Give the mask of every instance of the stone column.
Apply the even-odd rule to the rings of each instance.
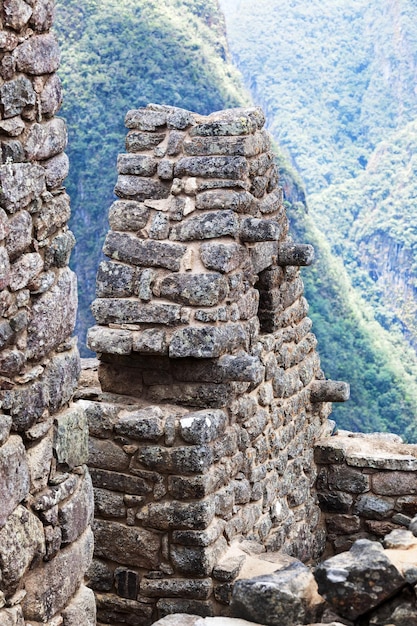
[[[104,393],[82,403],[90,418],[91,448],[89,461],[97,496],[95,532],[97,554],[91,580],[97,594],[100,619],[107,623],[124,622],[123,614],[133,613],[137,624],[148,624],[157,616],[172,612],[192,612],[204,615],[227,613],[231,584],[240,568],[222,563],[229,545],[238,538],[252,539],[268,550],[283,550],[304,560],[317,555],[325,543],[314,488],[316,469],[313,458],[313,442],[327,429],[328,400],[336,396],[323,379],[298,267],[312,262],[312,246],[292,242],[288,235],[288,222],[262,110],[255,108],[229,110],[203,117],[180,109],[151,105],[127,113],[127,152],[118,156],[117,199],[109,210],[110,229],[103,250],[108,259],[100,264],[97,279],[97,300],[91,305],[98,324],[89,331],[88,346],[100,355],[99,378]]]
[[[71,339],[77,306],[76,278],[67,266],[74,239],[66,224],[70,214],[69,198],[62,184],[68,172],[68,160],[64,152],[67,138],[64,120],[54,117],[61,105],[61,85],[56,73],[59,63],[58,44],[51,30],[55,0],[4,0],[0,4],[0,157],[0,467],[0,623],[8,625],[92,626],[95,622],[94,600],[90,591],[81,583],[91,558],[93,542],[90,526],[92,511],[92,486],[85,464],[87,457],[87,428],[85,414],[70,401],[79,376],[79,356],[75,340]]]

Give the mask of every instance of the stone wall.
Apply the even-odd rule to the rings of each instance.
[[[110,228],[103,250],[108,259],[100,264],[97,279],[97,297],[92,307],[98,325],[89,330],[88,346],[100,356],[99,376],[102,389],[86,391],[81,405],[90,419],[90,464],[96,497],[95,560],[90,575],[97,594],[99,621],[108,624],[147,624],[160,615],[181,610],[206,615],[227,613],[228,591],[237,570],[226,575],[219,564],[234,539],[251,539],[269,550],[282,550],[306,560],[321,553],[325,540],[314,488],[317,473],[313,457],[313,443],[328,431],[329,402],[348,399],[347,385],[323,380],[298,267],[312,262],[313,250],[309,245],[295,244],[288,238],[288,224],[263,115],[258,108],[225,111],[202,117],[180,109],[151,105],[127,114],[126,152],[118,157],[117,199],[109,211]]]
[[[94,598],[91,591],[82,585],[84,573],[90,562],[93,545],[90,523],[92,511],[92,485],[84,463],[87,458],[87,423],[82,409],[71,403],[79,372],[79,356],[75,341],[70,338],[74,325],[77,304],[75,275],[68,269],[68,259],[75,239],[66,224],[70,214],[69,199],[62,185],[68,171],[68,159],[64,153],[67,137],[63,120],[53,117],[61,105],[61,87],[56,72],[59,62],[57,43],[50,31],[53,17],[54,0],[2,0],[0,8],[0,349],[0,625],[5,626],[48,624],[52,626],[92,626],[95,622]]]
[[[325,517],[327,532],[327,553],[347,551],[357,539],[380,540],[391,531],[407,527],[410,521],[417,513],[417,445],[404,444],[398,436],[380,433],[368,435],[342,432],[336,436],[318,442],[315,449],[315,460],[319,467],[317,486],[320,505]]]

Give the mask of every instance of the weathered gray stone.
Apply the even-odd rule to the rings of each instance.
[[[46,622],[65,607],[70,599],[76,592],[92,559],[93,547],[93,534],[89,528],[77,541],[60,552],[50,561],[43,564],[42,577],[36,569],[29,572],[25,580],[25,588],[27,593],[22,602],[25,619]]]
[[[115,188],[115,194],[121,198],[132,200],[142,201],[148,198],[159,199],[163,199],[169,197],[170,187],[168,184],[146,177],[142,177],[135,175],[119,174]]]
[[[115,522],[100,520],[96,520],[93,525],[96,542],[96,556],[103,557],[124,565],[151,568],[157,568],[159,564],[160,536],[156,533],[143,529],[128,527],[119,523]]]
[[[239,267],[247,257],[247,254],[245,248],[236,243],[222,243],[211,242],[207,243],[203,243],[200,247],[200,256],[204,265],[209,269],[225,273],[231,272]]]
[[[4,14],[5,20],[4,25],[12,28],[17,31],[22,30],[29,20],[32,14],[32,10],[28,3],[23,0],[4,0],[3,5]]]
[[[139,477],[129,475],[118,472],[114,472],[106,470],[91,468],[91,475],[94,487],[105,489],[109,489],[114,491],[132,495],[141,496],[149,494],[152,490],[152,488],[147,481]]]
[[[47,200],[43,203],[40,211],[34,219],[35,233],[39,241],[43,240],[54,234],[58,229],[66,224],[70,216],[70,201],[69,196],[65,193],[60,193],[53,196],[48,196]]]
[[[110,329],[106,327],[94,326],[89,329],[86,342],[89,349],[97,353],[119,354],[122,355],[131,353],[133,346],[133,339],[131,331],[118,329]]]
[[[140,515],[140,519],[145,526],[161,530],[203,530],[208,527],[214,518],[215,512],[214,498],[208,498],[197,502],[180,502],[176,501],[160,503],[152,502],[142,509]]]
[[[25,207],[36,197],[40,196],[45,189],[45,170],[40,166],[28,163],[12,163],[0,166],[0,186],[1,188],[0,201],[1,206],[11,213]]]
[[[259,108],[238,108],[211,114],[204,122],[201,122],[191,129],[191,136],[215,137],[222,136],[249,135],[259,129],[261,129],[265,122],[263,111]]]
[[[70,346],[72,348],[53,356],[45,368],[43,381],[49,397],[49,408],[51,415],[69,402],[77,386],[80,372],[80,361],[77,347]]]
[[[143,578],[140,584],[140,590],[143,595],[150,597],[174,597],[198,599],[208,599],[212,591],[213,585],[211,579],[186,579],[176,578],[152,580],[152,579]]]
[[[29,160],[36,161],[49,159],[63,152],[67,144],[67,135],[66,126],[64,120],[60,118],[54,118],[41,124],[36,123],[31,127],[25,144],[25,150]]]
[[[53,456],[52,433],[50,432],[27,450],[27,458],[30,472],[31,488],[31,493],[32,495],[47,487],[49,477],[51,470],[51,464]]]
[[[349,493],[362,493],[370,489],[370,476],[352,468],[344,466],[335,466],[330,468],[329,475],[329,488],[332,490],[338,490],[345,491]]]
[[[349,619],[355,619],[359,616],[367,613],[405,585],[405,580],[397,569],[385,554],[382,546],[378,543],[363,539],[355,542],[350,551],[333,557],[319,564],[314,572],[319,591],[340,615]]]
[[[120,414],[119,419],[114,428],[115,433],[134,439],[145,441],[157,441],[164,433],[164,428],[163,413],[161,408],[152,406],[141,410],[125,412]]]
[[[354,512],[366,518],[380,520],[389,517],[392,513],[394,509],[394,502],[392,498],[381,497],[371,494],[369,495],[363,495],[358,498],[356,502]]]
[[[43,162],[42,164],[45,169],[45,181],[48,189],[55,189],[61,186],[68,175],[69,171],[69,161],[68,157],[65,153],[61,153]]]
[[[372,489],[374,493],[379,495],[396,496],[407,494],[417,494],[417,485],[416,474],[412,472],[406,472],[392,471],[388,472],[378,473],[372,476]]]
[[[211,136],[207,137],[195,136],[190,140],[184,141],[184,151],[188,156],[193,156],[227,155],[251,157],[257,154],[263,149],[267,149],[265,138],[261,133],[255,133],[255,135],[251,135],[239,137],[233,137],[221,136],[221,139]]]
[[[79,590],[62,612],[63,622],[63,626],[90,626],[96,626],[96,607],[94,593],[92,590],[82,585]]]
[[[201,210],[222,209],[230,209],[238,213],[251,213],[253,208],[256,208],[254,199],[252,195],[246,191],[238,192],[231,190],[219,189],[217,190],[210,190],[197,194],[196,199],[196,208]]]
[[[7,521],[8,517],[20,502],[26,497],[29,492],[30,484],[30,475],[24,446],[20,437],[12,435],[0,449],[0,500],[2,504],[0,508],[0,529],[4,526]]]
[[[10,274],[10,287],[11,291],[16,291],[22,289],[32,282],[42,271],[44,266],[43,259],[39,253],[30,253],[22,255],[12,266]]]
[[[11,118],[0,121],[0,129],[5,135],[13,137],[17,137],[22,133],[25,128],[25,124],[21,118],[19,116]]]
[[[163,331],[156,329],[146,329],[138,333],[134,333],[133,346],[133,350],[138,353],[154,355],[164,355],[168,354],[168,343],[165,331]]]
[[[241,222],[240,235],[242,240],[248,242],[252,242],[275,241],[279,239],[281,235],[281,228],[278,222],[272,220],[252,218],[246,218]]]
[[[54,447],[57,462],[66,466],[70,469],[83,464],[87,462],[88,456],[88,426],[85,414],[79,405],[74,405],[56,416],[55,422]]]
[[[93,303],[91,307],[94,316],[99,324],[120,323],[118,324],[129,323],[138,324],[143,323],[148,324],[152,323],[154,324],[175,325],[181,322],[181,307],[177,305],[153,303],[145,305],[140,300],[112,298],[113,299],[96,299]]]
[[[23,110],[26,106],[34,106],[36,99],[36,95],[31,83],[25,76],[20,76],[14,80],[4,83],[0,88],[0,101],[4,109],[4,118],[10,118],[21,114]]]
[[[15,510],[9,517],[6,524],[0,531],[0,565],[2,573],[1,586],[2,591],[9,597],[15,592],[23,575],[31,565],[35,558],[40,559],[45,553],[45,542],[42,524],[35,515],[22,506],[18,506]]]
[[[81,480],[78,489],[59,507],[59,521],[62,534],[62,538],[63,544],[75,542],[92,522],[94,509],[93,490],[90,476],[87,471]]]
[[[169,356],[173,358],[185,357],[208,358],[218,357],[238,347],[244,347],[246,340],[246,334],[242,325],[229,323],[221,326],[189,327],[174,332],[169,348]]]
[[[155,158],[143,155],[133,154],[119,154],[117,160],[117,169],[119,174],[123,174],[148,177],[153,176],[156,172],[158,164],[157,160]]]
[[[15,607],[2,609],[0,611],[0,621],[3,626],[25,626],[24,618],[21,606],[20,605]]]
[[[120,263],[102,261],[99,266],[96,279],[96,294],[98,298],[107,297],[128,297],[133,295],[134,283],[136,274],[135,269],[127,265]]]
[[[13,140],[9,139],[1,142],[1,159],[2,163],[20,163],[25,161],[25,155],[22,143],[18,140]]]
[[[47,118],[52,116],[59,111],[63,99],[61,82],[59,78],[55,73],[49,77],[45,83],[42,91],[40,97],[41,111],[43,116]],[[43,3],[48,3],[52,4],[52,0],[38,0],[37,5],[41,5]]]
[[[56,284],[48,291],[40,296],[38,300],[33,304],[31,317],[28,327],[28,357],[34,359],[40,359],[70,336],[75,325],[77,300],[76,281],[75,274],[68,269],[63,269]]]
[[[231,607],[233,616],[251,620],[255,619],[275,626],[288,626],[299,623],[306,623],[314,618],[320,603],[312,574],[306,566],[299,562],[295,562],[286,567],[268,575],[260,576],[247,580],[243,579],[237,581],[234,586]]]
[[[247,162],[245,158],[237,156],[210,156],[204,157],[183,157],[175,164],[174,173],[175,177],[194,176],[198,176],[212,178],[231,179],[233,180],[242,178],[246,176],[248,169]]]
[[[277,263],[282,266],[309,266],[314,260],[314,249],[311,245],[305,244],[296,244],[291,242],[279,244]]]
[[[218,237],[229,236],[236,237],[238,230],[238,221],[234,211],[214,211],[197,217],[192,217],[181,223],[174,226],[171,231],[170,238],[174,240],[185,241],[210,239]]]
[[[218,561],[221,555],[226,551],[227,545],[226,540],[221,536],[215,543],[208,547],[179,545],[171,544],[170,549],[170,555],[174,565],[181,574],[189,576],[205,577],[211,575],[213,568]]]
[[[204,274],[173,274],[165,277],[159,284],[160,295],[168,299],[184,304],[194,306],[214,306],[224,299],[227,295],[228,291],[228,285],[226,279],[219,274],[210,273]]]
[[[218,410],[205,410],[196,412],[189,413],[180,419],[179,424],[181,437],[188,443],[197,444],[207,443],[219,437],[224,433],[227,423],[227,417],[224,411]]]
[[[125,117],[125,124],[128,129],[136,129],[144,131],[154,131],[158,128],[166,125],[167,121],[167,114],[164,110],[154,111],[142,107],[141,109],[129,110]]]
[[[311,386],[311,398],[312,402],[344,402],[348,400],[350,396],[350,389],[349,384],[341,381],[322,380],[324,381],[315,381]]]
[[[187,250],[184,245],[173,243],[163,243],[155,241],[142,241],[130,234],[124,233],[109,232],[107,236],[103,249],[104,254],[113,259],[130,263],[134,265],[156,267],[161,267],[175,271],[179,271],[181,260]]]
[[[127,134],[126,139],[126,150],[129,152],[139,152],[144,150],[148,150],[153,148],[160,144],[165,138],[165,133],[156,133],[144,132],[132,130]]]
[[[34,75],[51,74],[57,70],[59,66],[60,57],[58,45],[55,35],[49,34],[40,34],[32,37],[20,44],[15,51],[16,66],[19,71]]]

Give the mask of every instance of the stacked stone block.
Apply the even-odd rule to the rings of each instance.
[[[313,459],[313,443],[326,431],[329,401],[346,399],[347,386],[323,380],[299,270],[314,258],[311,246],[291,242],[274,159],[260,108],[234,109],[204,117],[173,107],[151,105],[127,114],[126,152],[118,157],[117,199],[109,210],[110,229],[103,248],[108,260],[101,262],[97,277],[97,298],[91,307],[98,324],[89,331],[88,346],[100,355],[99,377],[104,394],[83,404],[90,417],[91,441],[90,462],[96,494],[96,559],[92,572],[92,585],[97,591],[99,618],[103,623],[147,624],[158,615],[178,611],[209,615],[227,612],[231,585],[239,570],[220,565],[228,544],[236,538],[250,539],[272,551],[281,549],[305,559],[318,555],[325,544],[314,488],[316,470]]]
[[[75,341],[70,337],[74,326],[77,302],[75,277],[67,265],[74,239],[66,224],[70,214],[69,199],[62,185],[68,171],[68,159],[64,153],[67,137],[63,120],[53,117],[61,105],[61,87],[56,72],[59,62],[57,42],[51,31],[54,0],[3,0],[0,6],[0,366],[0,623],[7,626],[44,624],[71,626],[95,624],[94,598],[82,582],[90,561],[93,544],[90,523],[92,511],[92,485],[84,463],[87,458],[87,425],[84,413],[70,401],[79,375],[79,356]]]
[[[398,436],[390,434],[355,434],[342,431],[336,436],[318,442],[315,448],[315,458],[319,468],[317,484],[319,501],[325,517],[327,532],[327,553],[336,553],[349,549],[356,539],[380,540],[391,531],[407,527],[412,519],[417,513],[417,446],[412,444],[404,444]]]

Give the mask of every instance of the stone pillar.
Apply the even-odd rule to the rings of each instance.
[[[64,120],[53,117],[61,105],[61,87],[56,72],[60,61],[56,38],[50,33],[55,0],[4,0],[0,4],[0,157],[0,455],[0,623],[10,625],[92,626],[96,622],[93,593],[82,585],[84,573],[89,566],[93,545],[90,523],[92,512],[92,486],[85,464],[87,457],[87,431],[85,414],[70,401],[79,376],[79,358],[76,341],[72,339],[77,303],[75,275],[67,267],[74,239],[66,224],[70,214],[69,199],[62,185],[68,171],[68,160],[64,152],[67,138]]]
[[[90,418],[91,449],[89,462],[96,491],[96,556],[91,582],[97,593],[100,620],[107,623],[121,623],[130,611],[140,625],[169,612],[192,612],[204,615],[227,613],[231,582],[240,569],[221,564],[230,543],[239,538],[251,539],[269,550],[282,550],[306,560],[322,550],[325,541],[314,489],[316,470],[313,458],[313,443],[326,429],[330,405],[310,393],[314,382],[323,379],[298,266],[312,263],[312,246],[294,244],[288,237],[288,223],[262,110],[255,108],[229,110],[203,117],[180,109],[153,105],[127,113],[127,152],[118,156],[117,198],[109,212],[110,228],[103,250],[108,259],[100,264],[97,279],[97,297],[92,307],[98,325],[89,330],[88,346],[100,355],[99,378],[104,393],[82,403]]]

